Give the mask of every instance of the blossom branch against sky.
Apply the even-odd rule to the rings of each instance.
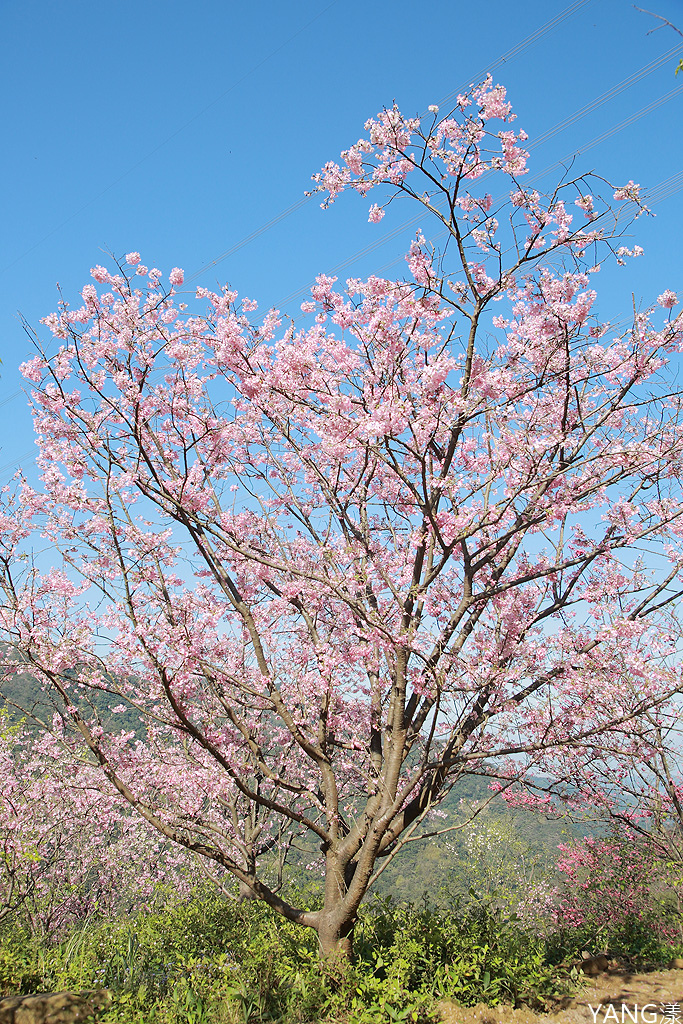
[[[115,8],[51,8],[33,1],[5,11],[2,28],[11,44],[2,72],[14,103],[4,112],[6,136],[13,140],[12,159],[3,164],[3,194],[8,197],[0,258],[0,281],[3,346],[0,409],[13,429],[3,432],[0,466],[5,480],[33,447],[30,418],[25,410],[17,364],[32,354],[16,311],[33,325],[55,304],[56,282],[71,295],[94,264],[142,250],[151,266],[170,268],[182,261],[189,277],[265,225],[273,226],[197,280],[212,290],[226,283],[268,307],[395,231],[405,216],[390,209],[381,225],[360,225],[337,209],[323,219],[313,201],[299,206],[313,167],[320,167],[365,120],[393,99],[410,116],[447,104],[488,71],[501,74],[532,141],[565,124],[564,129],[546,138],[535,157],[536,172],[572,155],[646,108],[650,111],[595,148],[580,169],[596,168],[613,181],[637,180],[648,190],[681,170],[680,95],[656,106],[677,85],[671,72],[674,54],[661,61],[677,40],[672,31],[645,34],[650,21],[626,0],[526,3],[521,10],[495,0],[484,33],[477,8],[438,2],[430,8],[429,22],[410,32],[415,10],[407,3],[363,5],[301,0],[293,10],[269,0],[256,12],[208,2],[199,15],[177,0],[139,5],[126,0]],[[606,267],[600,288],[603,319],[622,315],[631,294],[647,306],[657,287],[661,259],[676,267],[680,233],[680,196],[673,183],[665,202],[652,208],[659,215],[639,225],[637,242],[646,250],[641,263],[615,278]],[[378,251],[348,265],[345,276],[365,277],[404,254],[415,231],[428,223],[421,217]],[[678,5],[668,0],[655,11],[676,25]],[[121,93],[116,87],[122,65],[135,69]],[[343,88],[329,69],[336,66],[363,70],[344,75]],[[283,310],[299,315],[299,299]],[[596,97],[612,96],[593,110]]]

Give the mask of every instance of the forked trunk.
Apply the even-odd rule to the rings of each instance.
[[[323,908],[316,913],[315,929],[318,937],[321,960],[328,962],[338,959],[350,963],[353,953],[353,931],[357,914],[357,906],[349,906],[346,900],[348,889],[355,872],[355,865],[341,863],[335,851],[328,849],[326,855],[325,894]]]
[[[238,902],[241,903],[250,900],[258,899],[257,895],[251,887],[241,880],[238,880]]]

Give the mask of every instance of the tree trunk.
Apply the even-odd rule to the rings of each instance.
[[[251,887],[241,880],[238,880],[238,902],[241,903],[248,900],[258,899],[257,895]]]
[[[325,892],[323,907],[316,915],[315,927],[318,937],[321,960],[326,961],[341,960],[350,963],[353,953],[353,931],[356,919],[357,907],[352,909],[344,903],[355,869],[355,865],[341,863],[335,850],[329,847],[326,851]]]
[[[343,960],[351,962],[353,954],[353,939],[354,921],[339,922],[338,918],[332,913],[323,910],[317,930],[321,959],[325,961]]]

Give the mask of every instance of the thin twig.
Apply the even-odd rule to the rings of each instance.
[[[641,8],[634,4],[633,7],[642,13],[645,13],[662,21],[663,25],[658,26],[655,28],[648,31],[647,34],[649,35],[663,27],[667,26],[671,28],[676,32],[683,37],[683,32],[662,16]]]

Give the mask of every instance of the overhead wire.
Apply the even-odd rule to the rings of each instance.
[[[680,85],[650,104],[601,135],[584,146],[578,148],[575,152],[576,155],[580,155],[629,126],[637,120],[661,106],[683,91],[683,85]]]
[[[647,199],[649,204],[658,203],[667,200],[679,192],[680,192],[683,187],[683,171],[678,177],[677,182],[671,184],[668,189],[662,189],[654,196]]]
[[[539,146],[556,134],[582,118],[630,87],[649,75],[678,54],[682,46],[678,45],[673,47],[618,84],[575,112],[560,123],[534,139],[534,147]]]
[[[587,152],[607,139],[612,137],[664,104],[683,91],[682,84],[636,112],[618,124],[600,134],[593,139],[534,175],[529,181],[538,181],[553,170],[563,166],[572,159]],[[335,274],[349,267],[411,227],[419,223],[424,217],[424,212],[421,213],[400,225],[333,267],[328,273]],[[579,118],[574,115],[564,121],[559,123],[527,147],[532,152],[536,147],[562,131],[567,124],[573,123]],[[293,292],[274,305],[279,308],[310,292],[311,283]],[[610,90],[582,110],[581,116],[591,112],[616,94],[614,90]],[[620,87],[627,88],[632,82],[628,78]],[[387,266],[391,267],[404,257],[399,257]],[[377,272],[382,272],[388,267],[384,267]],[[434,237],[442,237],[443,232]]]
[[[0,270],[0,274],[4,273],[37,248],[44,242],[86,209],[95,203],[130,174],[202,116],[207,111],[241,84],[283,49],[329,10],[339,2],[337,0],[332,1],[287,38],[223,91],[132,165],[118,177],[30,247]]]
[[[8,395],[4,398],[0,400],[0,408],[12,401],[23,393],[22,389],[18,389]]]
[[[495,62],[483,68],[469,79],[467,83],[452,91],[439,102],[439,106],[445,106],[457,99],[457,95],[469,86],[469,82],[480,80],[488,73],[495,71],[504,64],[508,63],[519,56],[526,50],[567,19],[589,4],[593,0],[577,0],[565,9],[498,58]]]
[[[4,474],[8,470],[15,469],[25,460],[35,454],[35,449],[32,449],[16,457],[0,467],[0,474]]]
[[[664,193],[673,187],[674,191],[677,191],[680,183],[683,182],[683,170],[681,170],[672,175],[655,186],[648,192],[649,198],[654,198],[656,194]]]
[[[469,82],[481,79],[487,72],[491,72],[516,58],[564,21],[595,0],[576,0],[564,10],[526,37],[491,64],[471,76],[468,81],[439,101],[440,106],[448,105],[461,91],[468,88]],[[192,283],[255,239],[298,210],[313,198],[313,193],[302,198],[237,242],[194,272],[185,279],[187,284]]]
[[[189,284],[201,277],[220,263],[234,254],[255,239],[308,203],[313,196],[305,194],[301,199],[243,238],[185,279],[185,283]]]

